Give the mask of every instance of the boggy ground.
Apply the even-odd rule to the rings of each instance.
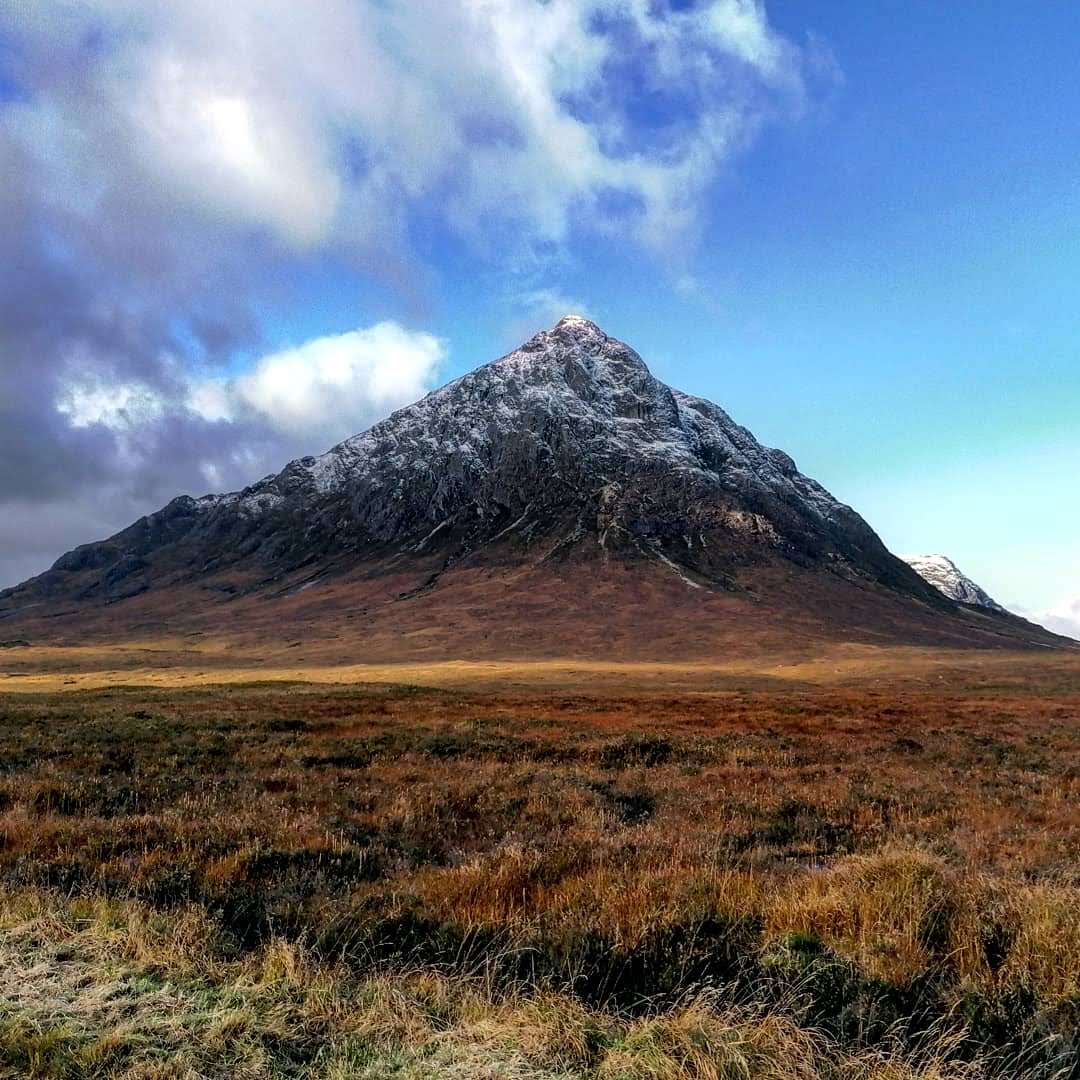
[[[1066,671],[1032,680],[815,686],[750,683],[720,692],[522,692],[284,683],[5,694],[0,706],[0,1076],[127,1077],[807,1077],[1063,1077],[1080,1075],[1080,686]]]

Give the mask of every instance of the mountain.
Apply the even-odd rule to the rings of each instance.
[[[938,554],[901,556],[917,573],[946,596],[953,600],[1002,613],[1008,613],[1006,609],[990,597],[983,589],[967,576],[946,556]]]
[[[1058,640],[1014,616],[959,606],[890,552],[861,517],[801,472],[787,454],[764,446],[716,405],[672,389],[653,377],[638,354],[584,318],[569,316],[502,358],[474,370],[319,457],[305,457],[238,493],[178,498],[107,540],[75,548],[41,576],[0,594],[0,618],[35,625],[42,636],[78,639],[185,632],[248,636],[255,642],[297,635],[299,647],[332,640],[349,655],[538,655],[703,656],[826,640],[996,645]]]

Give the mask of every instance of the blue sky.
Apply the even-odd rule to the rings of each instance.
[[[567,310],[582,310],[639,351],[661,379],[715,401],[862,513],[895,552],[945,552],[1002,602],[1065,620],[1080,597],[1080,334],[1080,64],[1080,7],[1056,4],[645,2],[499,0],[479,23],[470,4],[417,5],[390,18],[386,6],[333,0],[298,28],[288,6],[272,4],[258,25],[193,0],[176,16],[148,18],[137,4],[72,6],[63,18],[1,15],[0,127],[36,193],[20,251],[54,285],[57,252],[97,272],[75,295],[95,314],[106,299],[144,329],[122,335],[89,317],[56,345],[54,395],[37,393],[26,408],[65,418],[57,439],[96,437],[105,466],[93,513],[70,514],[61,485],[53,501],[10,494],[25,526],[8,538],[11,574],[51,560],[80,528],[103,528],[160,497],[169,484],[236,483],[282,454],[318,450],[431,385],[494,357]],[[347,394],[325,394],[306,343],[347,335],[354,377]],[[318,422],[284,424],[267,386],[274,370],[303,381]],[[402,330],[391,364],[406,375],[389,393],[366,331],[390,322]],[[123,152],[97,158],[84,147],[112,138],[77,102],[89,101],[127,133]],[[201,459],[201,475],[163,467],[181,418],[185,451]],[[149,251],[106,243],[93,232],[138,227],[155,240]],[[98,204],[70,183],[74,163],[97,179]],[[192,409],[193,379],[217,403],[212,414]],[[98,349],[72,367],[72,340],[81,334]]]

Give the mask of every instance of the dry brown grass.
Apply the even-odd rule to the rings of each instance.
[[[124,1075],[120,1059],[157,1069],[151,1050],[200,1042],[219,1056],[192,1059],[193,1075],[769,1077],[1064,1076],[1075,1061],[1080,1023],[1079,695],[1067,679],[1032,686],[1001,684],[750,688],[706,694],[477,693],[398,686],[336,687],[285,685],[13,695],[0,699],[0,874],[7,890],[0,926],[10,968],[27,987],[8,1023],[8,1060],[28,1062],[27,1040],[37,1031],[42,1062],[95,1053],[107,1064],[39,1075]],[[138,1010],[134,1036],[110,1010],[117,968],[139,972],[163,1004],[182,985],[180,1011],[198,1016],[170,1034]],[[274,1040],[292,1047],[338,1046],[316,1069],[310,1050],[277,1051]],[[197,1006],[206,985],[216,987],[213,1008]]]
[[[674,1007],[631,1018],[593,1009],[565,994],[494,988],[486,983],[430,972],[358,976],[345,967],[322,964],[297,945],[276,938],[237,958],[227,950],[221,930],[193,910],[164,916],[133,901],[75,901],[26,891],[6,896],[0,909],[0,1076],[39,1078],[152,1080],[311,1077],[326,1080],[375,1080],[385,1077],[535,1080],[963,1080],[985,1074],[982,1063],[956,1061],[953,1038],[939,1036],[933,1046],[911,1055],[891,1049],[850,1053],[774,1011],[727,1006],[716,994],[702,993]],[[169,920],[187,924],[183,930],[169,930]]]

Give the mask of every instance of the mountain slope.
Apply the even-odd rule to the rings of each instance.
[[[614,612],[636,599],[654,606],[644,626],[627,632],[628,648],[651,648],[666,632],[671,650],[680,647],[668,610],[723,613],[724,625],[705,632],[704,651],[732,637],[732,621],[798,626],[803,634],[964,641],[971,635],[985,644],[1038,632],[1014,617],[973,619],[891,553],[858,515],[800,472],[786,453],[763,446],[715,405],[673,390],[653,377],[638,354],[585,319],[569,316],[506,356],[473,371],[317,458],[303,458],[239,493],[178,499],[108,540],[74,549],[38,578],[0,594],[0,618],[37,619],[64,613],[63,624],[104,629],[137,617],[141,625],[220,623],[223,602],[232,621],[266,622],[266,602],[307,611],[307,620],[331,620],[340,605],[363,611],[369,640],[385,640],[391,653],[404,634],[430,632],[449,649],[494,649],[530,621],[534,641],[588,635],[590,619],[608,630],[627,614],[600,613],[590,601],[575,617],[576,631],[561,625],[559,615],[595,593]],[[530,616],[519,608],[524,596],[566,594],[562,605]],[[464,607],[472,630],[449,634]],[[422,598],[421,615],[405,613],[404,601]],[[686,627],[696,642],[702,628]]]
[[[970,578],[961,572],[952,560],[941,554],[903,556],[904,560],[928,582],[952,600],[995,611],[1001,613],[1007,613],[1006,609],[995,601],[978,585]]]

